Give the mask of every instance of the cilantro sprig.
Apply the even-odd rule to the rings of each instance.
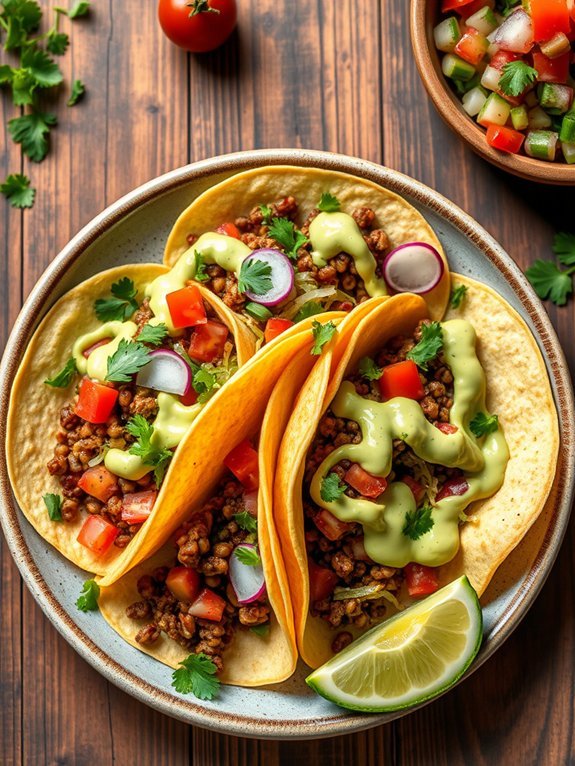
[[[257,295],[263,295],[271,289],[273,285],[271,277],[272,269],[269,264],[256,258],[246,258],[241,265],[238,283],[238,289],[241,294],[249,291]]]
[[[208,281],[210,278],[207,272],[204,257],[195,249],[194,254],[195,269],[194,278],[196,281],[203,282]]]
[[[428,370],[428,363],[435,358],[443,346],[443,338],[441,324],[436,321],[421,325],[421,340],[406,354],[406,358],[413,361],[419,367],[424,370]]]
[[[61,509],[62,505],[62,496],[52,493],[47,493],[42,498],[47,509],[50,520],[55,521],[61,521],[62,519]]]
[[[521,60],[509,62],[502,67],[501,74],[498,83],[499,89],[506,95],[516,97],[523,93],[524,90],[537,79],[538,71]]]
[[[430,531],[434,525],[434,520],[432,516],[432,508],[429,506],[424,506],[412,512],[406,512],[404,525],[402,529],[402,533],[413,541],[417,540],[423,535]]]
[[[498,430],[499,424],[497,415],[488,415],[482,412],[478,412],[470,422],[470,429],[477,438],[490,434]]]
[[[85,92],[85,87],[84,83],[80,79],[76,79],[73,84],[71,94],[67,102],[67,106],[70,107],[74,106],[82,99]]]
[[[242,564],[253,567],[261,565],[261,559],[257,547],[249,547],[241,544],[235,548],[233,554]]]
[[[322,324],[316,320],[312,324],[312,331],[314,342],[310,353],[313,355],[321,355],[323,348],[331,339],[337,330],[336,326],[332,321]]]
[[[326,309],[319,302],[310,300],[305,303],[302,307],[296,314],[293,319],[294,322],[297,323],[307,318],[323,313]]]
[[[144,325],[137,338],[138,342],[148,344],[154,346],[160,346],[168,334],[168,328],[163,322],[156,325],[152,325],[148,323]]]
[[[111,292],[113,297],[105,299],[97,299],[94,304],[94,309],[97,317],[101,322],[114,321],[126,321],[138,308],[138,303],[136,299],[137,291],[132,280],[127,277],[123,277],[111,286]]]
[[[140,414],[136,414],[126,425],[126,429],[132,436],[136,437],[136,441],[130,447],[128,452],[140,457],[143,463],[154,467],[154,475],[156,486],[160,487],[168,465],[173,455],[171,451],[163,447],[159,447],[152,443],[152,438],[154,431],[154,427]]]
[[[461,305],[469,288],[465,285],[460,285],[451,291],[450,300],[450,307],[454,309],[458,309]]]
[[[557,233],[554,238],[552,249],[559,263],[569,267],[564,270],[560,269],[556,262],[537,259],[525,272],[527,278],[535,290],[536,294],[543,300],[548,299],[557,306],[562,306],[566,304],[568,296],[573,292],[572,275],[575,271],[575,234],[565,233]]]
[[[0,191],[14,208],[29,208],[33,206],[36,192],[36,190],[30,186],[31,183],[29,178],[22,174],[9,174],[4,183],[0,184]]]
[[[320,492],[321,499],[325,502],[335,502],[342,496],[347,488],[345,483],[341,482],[339,476],[333,472],[327,475],[322,481]]]
[[[106,381],[113,382],[130,382],[132,376],[148,363],[150,359],[150,352],[143,344],[136,341],[129,341],[122,337],[117,349],[107,360],[107,368]]]
[[[213,661],[204,653],[191,654],[180,663],[180,667],[172,673],[172,685],[179,693],[186,694],[192,693],[201,700],[211,700],[218,694],[220,686],[220,680],[216,677],[217,669]]]
[[[364,357],[360,360],[359,367],[359,372],[364,378],[370,381],[379,380],[383,372],[382,368],[376,365],[375,361],[369,357]]]
[[[255,533],[257,530],[257,521],[248,511],[243,511],[233,515],[233,517],[236,522],[241,529],[250,533]]]
[[[93,578],[84,582],[81,593],[76,602],[76,605],[79,610],[85,612],[98,610],[98,599],[100,592],[100,588]]]
[[[63,368],[56,374],[52,377],[44,380],[45,384],[55,388],[66,388],[70,383],[77,371],[76,363],[73,357],[70,357]]]
[[[286,255],[293,260],[297,259],[299,249],[305,246],[309,241],[302,232],[297,230],[293,222],[285,218],[275,218],[269,228],[268,235],[284,248]]]
[[[337,212],[341,209],[341,204],[337,198],[333,195],[327,192],[323,192],[321,196],[320,200],[318,204],[318,209],[323,212]]]

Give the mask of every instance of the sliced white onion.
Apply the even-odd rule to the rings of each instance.
[[[244,259],[242,264],[248,264],[250,260],[256,260],[268,264],[271,268],[270,278],[272,283],[271,289],[262,294],[255,293],[246,289],[245,294],[250,300],[265,306],[275,306],[288,298],[294,286],[294,269],[288,257],[279,251],[269,248],[263,248],[254,251]]]
[[[496,31],[494,41],[501,49],[523,54],[529,52],[533,46],[534,42],[532,21],[530,16],[521,8],[519,8],[508,16],[503,23]]]
[[[412,242],[398,246],[387,255],[383,263],[383,275],[388,286],[397,292],[410,292],[420,294],[424,294],[430,291],[439,283],[444,271],[444,263],[436,249],[427,243],[419,242]]]
[[[262,597],[266,589],[262,565],[254,566],[247,565],[241,562],[235,554],[239,548],[250,549],[255,549],[254,545],[247,543],[240,543],[234,550],[229,560],[229,572],[230,580],[239,604],[247,604],[257,600]]]
[[[182,357],[174,351],[167,349],[158,349],[150,352],[150,360],[137,374],[136,381],[138,385],[156,390],[181,396],[185,395],[189,392],[192,385],[192,373],[190,367]]]

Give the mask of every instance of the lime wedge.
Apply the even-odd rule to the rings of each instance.
[[[478,598],[467,577],[463,576],[430,596],[373,628],[305,679],[309,686],[326,698],[345,708],[375,712],[386,712],[401,709],[430,699],[454,684],[466,670],[478,652],[482,638],[482,613]]]

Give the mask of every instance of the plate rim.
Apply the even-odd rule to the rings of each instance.
[[[501,614],[476,660],[458,683],[480,667],[505,641],[524,617],[541,589],[556,557],[568,524],[575,483],[575,415],[571,379],[558,337],[542,305],[520,269],[494,238],[474,219],[437,191],[402,173],[363,159],[323,151],[294,149],[263,149],[222,155],[186,165],[150,180],[114,202],[82,228],[57,255],[39,278],[20,311],[7,342],[0,368],[0,443],[6,444],[5,424],[11,382],[30,334],[50,303],[50,295],[60,279],[95,240],[124,217],[152,200],[206,176],[270,165],[315,166],[356,175],[386,186],[400,195],[407,195],[442,217],[465,235],[504,276],[529,316],[544,354],[555,389],[562,443],[558,463],[557,503],[539,552],[523,584]],[[120,664],[87,636],[51,592],[37,567],[21,531],[17,508],[8,479],[4,449],[0,462],[0,520],[10,551],[27,586],[49,620],[75,651],[109,681],[140,701],[165,714],[191,724],[229,735],[270,739],[300,739],[321,738],[358,732],[393,720],[429,704],[432,700],[404,711],[388,714],[341,713],[326,720],[318,719],[295,721],[278,719],[270,720],[207,708],[151,685]]]

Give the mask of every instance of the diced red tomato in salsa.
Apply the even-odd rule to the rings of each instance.
[[[174,597],[180,601],[192,604],[199,594],[200,588],[200,575],[194,570],[185,566],[177,566],[170,569],[166,581],[166,585]]]
[[[207,320],[206,312],[201,294],[196,285],[190,285],[165,295],[172,322],[176,329],[180,329],[205,324]]]
[[[489,44],[486,38],[473,27],[467,28],[455,47],[455,53],[468,62],[475,66],[480,62],[487,51]]]
[[[253,491],[259,487],[259,476],[258,453],[247,439],[238,444],[224,459],[224,464],[236,477],[248,491]]]
[[[318,565],[310,559],[308,562],[310,593],[310,602],[313,603],[329,597],[332,593],[339,579],[337,574],[332,570]]]
[[[437,422],[435,425],[440,431],[446,434],[452,434],[458,432],[458,427],[449,423],[445,422]]]
[[[520,54],[510,51],[502,50],[498,50],[491,58],[489,64],[490,67],[500,70],[506,65],[521,58]]]
[[[313,519],[315,524],[325,537],[332,541],[338,540],[340,538],[351,529],[351,525],[340,520],[326,509],[322,509],[314,514]]]
[[[404,571],[408,592],[411,597],[417,598],[429,595],[438,590],[439,584],[438,572],[437,568],[422,565],[415,563],[411,563],[405,566]]]
[[[518,153],[524,141],[525,137],[521,132],[502,126],[492,124],[487,127],[486,139],[488,144],[494,148],[507,153]]]
[[[237,239],[241,239],[241,234],[237,226],[232,222],[225,222],[219,226],[216,230],[217,233],[229,236]]]
[[[533,27],[533,34],[535,42],[543,42],[549,40],[556,34],[561,32],[567,35],[570,29],[569,13],[566,0],[530,0],[529,6]]]
[[[425,493],[425,488],[418,482],[407,474],[400,480],[404,483],[409,487],[413,494],[417,505],[422,500]]]
[[[379,382],[382,397],[387,400],[396,397],[404,397],[416,400],[423,398],[425,394],[423,386],[421,382],[416,364],[411,360],[406,360],[385,367]]]
[[[460,496],[469,490],[469,485],[464,476],[448,479],[436,496],[436,502],[437,502],[447,497],[454,496]]]
[[[84,377],[81,381],[79,387],[79,397],[74,409],[75,414],[90,423],[96,424],[105,423],[109,417],[114,407],[118,397],[118,391],[114,388],[92,380],[90,378]]]
[[[90,515],[84,523],[77,537],[78,542],[99,556],[105,554],[111,546],[119,533],[119,529],[101,516],[97,515]]]
[[[372,475],[363,469],[358,463],[353,463],[344,476],[344,481],[364,497],[375,498],[382,494],[387,487],[387,482],[385,478]]]
[[[533,67],[538,71],[538,80],[541,82],[553,82],[561,84],[565,84],[569,74],[569,67],[571,55],[569,51],[557,57],[552,59],[546,56],[540,51],[533,51]]]
[[[271,318],[267,321],[264,333],[265,342],[268,343],[286,330],[293,326],[294,322],[288,319],[280,318]]]
[[[455,10],[459,12],[463,12],[463,7],[471,4],[475,0],[443,0],[441,9],[443,14],[450,11]]]
[[[221,620],[226,604],[225,600],[217,594],[208,588],[204,588],[190,606],[187,612],[192,616],[211,621],[218,622]]]
[[[202,362],[210,363],[222,357],[224,352],[225,346],[229,333],[228,328],[220,322],[208,319],[205,323],[196,327],[192,334],[190,345],[188,351],[189,356],[193,359]]]
[[[146,490],[135,493],[126,493],[122,499],[122,506],[121,517],[123,521],[129,524],[136,524],[143,523],[149,516],[155,503],[158,494],[156,490]]]
[[[84,472],[78,482],[78,487],[88,494],[105,503],[115,494],[119,492],[117,477],[104,466],[100,464],[89,468]]]

